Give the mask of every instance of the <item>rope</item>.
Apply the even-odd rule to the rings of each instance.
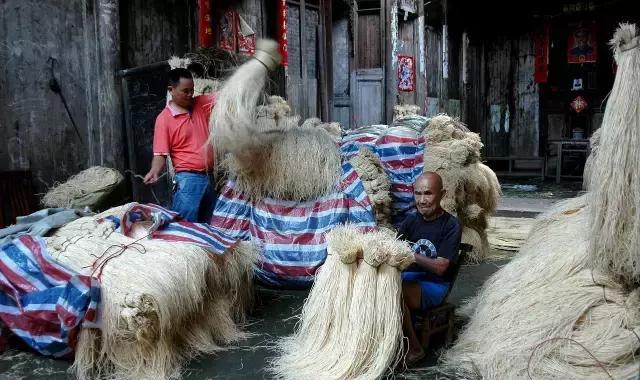
[[[125,170],[125,173],[129,173],[135,178],[139,178],[140,180],[144,180],[144,176],[141,175],[136,173],[131,170]],[[161,203],[155,193],[152,186],[151,188],[150,186],[150,190],[157,204],[160,205]],[[166,170],[165,173],[164,173],[158,177],[158,181],[159,180],[165,176],[167,174]]]
[[[614,380],[612,376],[606,369],[602,363],[582,344],[574,339],[562,337],[553,337],[555,338],[550,338],[539,343],[533,350],[529,358],[527,365],[527,374],[530,380],[534,380],[533,379],[530,372],[531,361],[536,351],[543,345],[547,343],[552,341],[563,340],[567,340],[577,344],[578,345],[593,358],[596,363],[608,377],[609,379]]]
[[[152,235],[153,231],[150,231],[148,234],[128,244],[116,244],[109,246],[100,256],[92,255],[92,256],[97,258],[91,265],[85,268],[91,267],[93,270],[90,277],[96,277],[101,280],[102,273],[104,268],[109,261],[120,256],[129,248],[135,248],[139,253],[144,254],[146,253],[146,248],[142,245],[137,242],[147,238]],[[118,248],[116,251],[110,254],[105,257],[105,255],[113,248]],[[100,260],[104,258],[104,260]]]

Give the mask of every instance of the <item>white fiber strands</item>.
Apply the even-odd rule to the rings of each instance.
[[[115,226],[110,222],[96,223],[95,218],[87,217],[77,220],[61,228],[51,237],[45,239],[53,258],[78,272],[97,275],[101,283],[101,299],[98,310],[99,319],[97,328],[83,327],[79,337],[73,369],[78,379],[165,379],[178,377],[182,363],[197,354],[217,352],[224,345],[243,339],[245,335],[236,324],[243,319],[240,311],[250,306],[251,298],[246,289],[251,287],[250,278],[258,251],[248,243],[241,243],[233,251],[218,256],[198,245],[145,239],[137,240],[115,232]]]
[[[394,233],[387,229],[364,234],[349,226],[340,226],[327,233],[329,255],[325,264],[320,270],[313,288],[303,308],[297,330],[293,336],[283,339],[280,344],[282,355],[274,360],[270,369],[278,379],[377,379],[393,369],[402,356],[402,336],[401,271],[413,262],[413,254],[407,243],[395,239]],[[356,264],[358,256],[363,258]]]
[[[412,115],[418,115],[420,111],[421,110],[419,106],[411,104],[407,105],[395,105],[393,109],[393,119],[394,121],[401,118]]]
[[[356,155],[349,160],[358,174],[362,181],[366,192],[373,206],[377,224],[380,226],[392,227],[391,219],[393,215],[392,205],[393,201],[390,194],[391,182],[382,165],[380,158],[369,149],[365,147],[361,147]]]
[[[298,125],[300,118],[298,115],[291,115],[291,108],[284,98],[275,95],[268,97],[265,103],[257,107],[257,114],[256,127],[259,132],[280,131],[286,131],[290,129],[298,127]]]
[[[257,108],[258,102],[263,96],[263,90],[266,82],[267,68],[254,58],[239,67],[227,81],[217,95],[216,104],[212,111],[210,119],[211,130],[209,140],[213,145],[218,157],[223,157],[226,152],[236,153],[248,148],[257,148],[265,137],[260,134],[257,121]]]
[[[280,351],[284,353],[272,363],[272,370],[279,378],[317,379],[318,372],[340,361],[340,350],[332,345],[346,334],[349,328],[348,321],[344,316],[348,316],[351,298],[353,279],[357,266],[356,260],[363,255],[362,236],[356,229],[345,226],[338,226],[329,232],[326,237],[328,245],[328,255],[324,265],[319,268],[313,286],[303,307],[295,333],[291,336],[282,339],[278,344]]]
[[[587,198],[581,197],[554,206],[551,211],[540,217],[518,255],[488,280],[466,310],[471,319],[454,346],[443,355],[440,371],[455,378],[480,379],[605,379],[636,379],[640,369],[640,291],[629,289],[604,272],[590,269],[587,252],[589,232]]]
[[[65,182],[54,186],[45,194],[42,200],[42,204],[46,207],[82,208],[86,206],[92,208],[96,205],[100,204],[116,187],[124,181],[123,175],[117,170],[105,167],[97,166],[93,166],[78,173],[70,178]]]
[[[589,184],[591,211],[590,221],[591,225],[589,253],[592,267],[622,278],[628,284],[640,283],[640,190],[640,147],[640,37],[634,24],[621,24],[610,41],[618,67],[614,84],[608,99],[601,129],[600,143],[597,154],[593,161]]]
[[[478,134],[469,131],[465,125],[446,115],[438,115],[430,120],[429,124],[423,131],[426,141],[424,157],[424,171],[432,171],[438,173],[442,178],[445,191],[441,204],[445,210],[458,216],[464,226],[475,231],[473,235],[468,231],[467,235],[474,248],[468,257],[471,262],[478,262],[487,257],[489,249],[486,231],[488,224],[488,218],[495,213],[501,193],[500,185],[494,172],[488,167],[480,162],[480,151],[483,145]]]
[[[601,138],[602,128],[600,128],[591,135],[590,140],[590,152],[586,160],[583,173],[583,188],[587,189],[591,180],[593,170],[593,166],[595,159],[597,156]]]
[[[341,171],[341,159],[337,146],[330,136],[323,130],[315,128],[296,128],[283,132],[275,132],[269,133],[272,137],[271,142],[262,146],[261,150],[253,152],[253,157],[241,157],[237,154],[230,155],[224,164],[231,176],[235,178],[237,188],[253,199],[271,198],[283,200],[302,201],[316,199],[332,191],[340,177]]]

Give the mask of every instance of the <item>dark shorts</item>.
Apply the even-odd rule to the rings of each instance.
[[[404,282],[415,282],[419,284],[421,289],[421,309],[424,310],[442,304],[449,289],[449,283],[441,283],[429,281],[425,272],[402,272],[402,278]]]

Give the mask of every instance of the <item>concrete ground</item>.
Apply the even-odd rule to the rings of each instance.
[[[259,288],[259,302],[248,329],[253,336],[238,346],[216,355],[198,357],[186,365],[183,378],[187,380],[240,379],[266,379],[271,378],[265,369],[269,359],[277,354],[273,349],[274,343],[278,338],[292,333],[296,321],[291,317],[298,313],[308,293],[307,291],[274,290]],[[73,378],[65,372],[71,364],[67,361],[46,358],[30,352],[16,342],[12,342],[12,348],[0,356],[0,380],[60,380]],[[490,262],[463,267],[450,297],[450,302],[460,304],[463,299],[473,296],[488,277],[498,269],[505,262]],[[421,365],[427,365],[436,361],[434,351]]]

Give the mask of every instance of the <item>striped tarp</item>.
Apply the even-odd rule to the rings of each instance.
[[[100,296],[99,284],[95,278],[81,275],[58,263],[51,257],[43,240],[32,236],[24,235],[0,246],[0,323],[2,330],[9,330],[41,354],[56,357],[66,357],[73,354],[80,326],[84,321],[96,322],[96,311]]]
[[[367,147],[381,159],[384,168],[391,182],[391,195],[393,200],[394,222],[399,223],[410,213],[415,212],[413,192],[413,184],[416,178],[423,172],[423,158],[425,147],[425,140],[417,131],[411,128],[400,126],[388,127],[375,125],[368,127],[362,127],[349,132],[342,140],[340,149],[343,160],[348,160],[356,154],[361,147]]]
[[[228,249],[236,243],[238,239],[227,236],[217,229],[205,223],[194,223],[181,220],[178,213],[154,204],[144,204],[132,203],[121,217],[113,215],[99,219],[98,222],[108,220],[115,223],[116,231],[130,237],[134,223],[142,221],[152,221],[153,225],[149,228],[150,232],[149,238],[173,242],[179,242],[195,244],[203,247],[216,254],[222,254]]]
[[[225,234],[239,239],[256,241],[261,250],[260,260],[256,273],[257,278],[264,284],[277,287],[306,287],[312,283],[316,270],[321,266],[327,256],[325,234],[338,224],[349,223],[364,230],[375,229],[375,221],[371,204],[358,175],[350,164],[346,163],[342,165],[343,174],[333,193],[315,200],[306,202],[298,202],[269,199],[251,200],[235,188],[233,180],[227,183],[219,196],[211,223],[216,228]]]
[[[410,213],[415,212],[415,204],[413,192],[413,184],[423,170],[423,159],[425,147],[425,138],[411,129],[403,127],[388,128],[377,140],[375,144],[375,152],[380,159],[391,182],[391,193],[393,201],[394,217],[394,222],[399,223]]]

